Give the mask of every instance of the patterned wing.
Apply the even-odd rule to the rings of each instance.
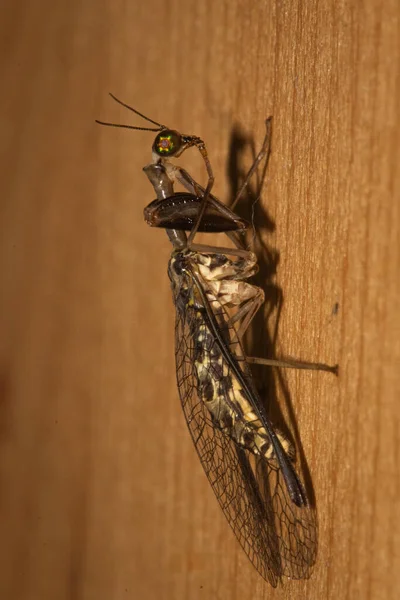
[[[177,311],[176,326],[176,354],[177,382],[183,409],[191,435],[204,470],[220,505],[241,546],[257,570],[274,588],[282,576],[296,579],[307,578],[315,561],[317,549],[317,524],[315,510],[309,506],[297,507],[290,498],[281,472],[276,461],[271,461],[246,449],[218,426],[203,400],[204,390],[199,379],[196,363],[204,338],[204,323],[199,312],[195,312],[186,302],[189,290],[174,290]],[[231,351],[237,356],[244,356],[239,340],[233,327],[227,325],[228,317],[222,306],[214,302],[212,308]],[[210,378],[219,380],[219,389],[224,389],[224,381],[231,381],[229,363],[225,362],[222,371],[209,361]],[[241,369],[253,387],[247,364],[241,361]],[[210,356],[220,354],[220,349],[211,347],[207,349]],[[212,339],[211,344],[218,345],[218,340]],[[210,345],[210,335],[206,341]]]

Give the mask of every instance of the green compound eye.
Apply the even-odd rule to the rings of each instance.
[[[162,156],[172,156],[180,150],[182,143],[181,135],[177,131],[171,130],[164,130],[157,135],[153,144],[153,151]]]

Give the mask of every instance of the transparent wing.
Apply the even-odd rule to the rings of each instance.
[[[307,578],[315,561],[317,549],[317,523],[315,510],[308,506],[299,508],[290,500],[281,471],[275,463],[252,453],[237,443],[214,423],[210,413],[201,398],[201,390],[195,366],[199,345],[196,329],[201,323],[192,316],[190,310],[175,297],[177,310],[176,331],[176,360],[178,388],[183,409],[191,435],[204,470],[221,507],[240,544],[259,573],[275,588],[282,575],[295,579]],[[222,306],[213,301],[213,311],[232,352],[237,356],[245,356],[233,327],[227,325],[228,318]],[[241,361],[241,368],[253,387],[247,364]],[[221,377],[221,372],[210,374],[214,377]],[[229,364],[225,376],[229,382]]]

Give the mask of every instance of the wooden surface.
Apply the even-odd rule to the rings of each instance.
[[[360,2],[189,0],[132,2],[92,0],[6,1],[2,3],[0,73],[1,87],[0,390],[0,597],[5,600],[236,599],[395,599],[400,595],[399,427],[400,129],[400,29],[398,0]],[[107,97],[108,90],[171,127],[205,138],[216,174],[216,195],[228,198],[227,166],[233,131],[261,144],[266,116],[274,117],[273,151],[260,205],[274,227],[257,222],[265,242],[279,254],[276,282],[284,296],[276,353],[340,364],[340,377],[302,372],[283,373],[317,498],[320,525],[319,554],[312,578],[271,590],[248,562],[225,521],[200,466],[182,417],[175,382],[173,350],[173,310],[166,270],[170,248],[164,232],[147,228],[141,210],[154,196],[140,168],[149,161],[152,134],[100,128],[93,123],[96,118],[141,124]],[[201,181],[205,171],[195,150],[180,161]],[[249,167],[249,152],[238,156]]]

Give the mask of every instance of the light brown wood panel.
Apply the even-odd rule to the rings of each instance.
[[[8,600],[235,599],[396,599],[400,592],[399,435],[400,121],[400,26],[397,0],[354,2],[212,0],[132,1],[57,0],[36,2],[5,0],[2,7],[0,69],[1,86],[0,387],[0,597]],[[275,228],[256,222],[265,244],[279,253],[276,280],[284,295],[276,353],[340,364],[340,377],[299,371],[282,374],[293,413],[316,493],[320,523],[318,559],[310,581],[287,581],[273,591],[253,569],[230,531],[203,473],[182,417],[175,382],[173,347],[174,316],[166,270],[170,248],[164,232],[147,228],[141,210],[154,196],[140,168],[150,159],[152,134],[96,127],[94,118],[141,124],[106,96],[109,90],[161,122],[206,139],[216,176],[216,195],[228,198],[227,162],[234,130],[261,144],[266,116],[274,117],[273,150],[260,204]],[[203,182],[204,166],[194,150],[180,162]],[[249,167],[251,155],[238,156]]]

